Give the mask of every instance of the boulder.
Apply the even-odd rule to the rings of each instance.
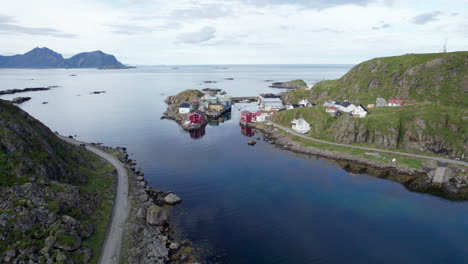
[[[257,143],[256,142],[255,140],[251,140],[247,142],[248,145],[253,146]]]
[[[138,209],[137,214],[137,218],[141,219],[145,219],[145,218],[147,215],[147,211],[145,207],[142,207]]]
[[[166,211],[163,208],[156,205],[155,205],[148,208],[147,213],[146,220],[148,224],[153,225],[162,225],[166,224],[168,220],[168,216]]]
[[[170,193],[164,197],[163,200],[166,203],[172,205],[174,205],[181,202],[182,201],[180,197],[179,197],[173,193]]]

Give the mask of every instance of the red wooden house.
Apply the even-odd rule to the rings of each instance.
[[[249,111],[244,110],[244,111],[241,112],[241,122],[248,123],[253,122],[255,119],[255,113],[253,113]]]
[[[197,111],[189,115],[189,119],[192,124],[203,124],[205,121],[205,117],[206,119],[205,113],[200,111]]]

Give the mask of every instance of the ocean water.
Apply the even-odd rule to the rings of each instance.
[[[191,133],[184,131],[173,121],[159,119],[166,107],[163,99],[186,89],[221,88],[233,96],[250,96],[265,92],[280,92],[267,86],[271,83],[264,80],[280,81],[302,79],[310,83],[325,79],[336,79],[350,69],[353,65],[263,65],[239,66],[228,65],[224,66],[160,66],[114,71],[62,69],[47,70],[19,69],[0,69],[0,90],[57,85],[61,86],[48,91],[4,96],[0,98],[9,99],[18,96],[31,96],[32,100],[20,106],[53,130],[65,135],[77,135],[78,139],[89,142],[99,142],[113,146],[125,146],[144,172],[151,186],[159,189],[175,191],[184,201],[171,212],[172,222],[182,236],[203,247],[206,260],[215,263],[413,263],[468,263],[468,203],[448,201],[438,197],[408,191],[400,184],[364,174],[351,174],[327,159],[299,155],[281,150],[261,140],[253,147],[246,145],[247,141],[258,136],[254,132],[239,125],[239,111],[245,109],[255,109],[256,104],[237,104],[224,123],[211,123],[202,131]],[[92,91],[107,91],[97,95]],[[209,84],[204,81],[216,81]]]

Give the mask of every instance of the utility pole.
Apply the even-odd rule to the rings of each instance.
[[[447,40],[449,39],[445,39],[443,50],[443,53],[446,53],[447,51],[446,47],[447,43]]]

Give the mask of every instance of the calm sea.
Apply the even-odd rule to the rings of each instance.
[[[350,174],[329,160],[303,156],[284,151],[262,141],[252,148],[245,143],[256,136],[253,132],[239,126],[239,110],[256,108],[255,104],[238,104],[224,123],[212,123],[203,131],[191,134],[182,130],[171,120],[159,120],[165,109],[164,98],[186,89],[221,88],[233,96],[257,95],[262,92],[280,92],[267,86],[271,83],[264,80],[280,81],[302,79],[310,83],[325,79],[337,78],[350,69],[351,65],[227,66],[158,66],[116,71],[74,70],[0,70],[0,90],[57,85],[61,87],[49,91],[24,94],[33,97],[31,101],[21,104],[22,108],[54,130],[66,135],[77,135],[80,140],[127,147],[145,173],[150,184],[158,189],[174,191],[184,199],[172,213],[172,221],[181,234],[204,248],[208,260],[219,263],[279,263],[283,264],[318,263],[468,263],[468,203],[449,201],[429,195],[410,192],[400,184],[364,174]],[[107,91],[96,96],[92,91]],[[1,97],[8,100],[19,95]],[[204,84],[205,80],[217,83]]]

